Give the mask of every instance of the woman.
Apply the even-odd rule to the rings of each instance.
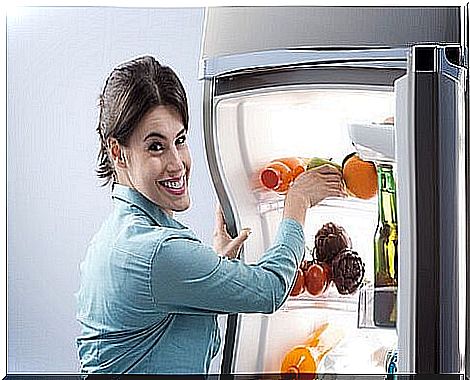
[[[81,285],[78,294],[78,318],[83,331],[77,342],[82,373],[207,373],[211,360],[219,349],[220,341],[216,318],[218,313],[272,313],[282,305],[288,295],[304,253],[303,225],[307,209],[329,196],[345,196],[340,173],[328,165],[300,175],[286,195],[283,218],[275,242],[256,265],[248,265],[234,258],[249,232],[245,230],[233,240],[227,235],[222,214],[218,211],[213,248],[203,244],[191,230],[173,219],[174,212],[186,210],[190,205],[188,186],[191,168],[191,159],[186,137],[188,126],[188,104],[182,84],[170,68],[160,65],[153,57],[145,56],[127,62],[114,69],[106,81],[100,100],[100,116],[97,130],[101,141],[97,170],[99,177],[112,184],[113,211],[93,238],[81,267]]]

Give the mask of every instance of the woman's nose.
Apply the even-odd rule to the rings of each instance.
[[[179,151],[175,148],[174,148],[170,150],[167,162],[167,171],[171,173],[179,174],[184,170],[185,166],[182,158]]]

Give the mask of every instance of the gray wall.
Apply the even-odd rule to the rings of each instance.
[[[75,293],[79,285],[79,264],[84,255],[87,243],[111,208],[108,188],[101,188],[94,174],[98,145],[95,129],[98,114],[97,99],[107,73],[117,64],[137,55],[152,54],[175,69],[182,80],[189,95],[191,120],[189,140],[194,160],[191,187],[193,203],[191,210],[179,216],[180,220],[192,226],[205,242],[210,243],[212,231],[215,196],[209,176],[204,152],[202,132],[202,83],[197,80],[199,56],[203,24],[203,8],[160,9],[96,7],[97,8],[25,8],[7,16],[7,269],[8,273],[7,294],[7,327],[8,351],[7,372],[76,372],[78,368],[74,339],[80,329],[75,319]]]

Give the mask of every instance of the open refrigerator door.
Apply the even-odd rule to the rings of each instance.
[[[468,52],[462,49],[454,29],[443,30],[432,28],[436,20],[455,26],[459,23],[459,8],[379,9],[339,9],[307,7],[281,9],[243,9],[215,10],[209,13],[206,39],[215,43],[205,50],[216,57],[204,61],[204,119],[206,147],[209,167],[226,218],[229,234],[248,226],[253,232],[244,245],[240,260],[254,264],[272,243],[283,214],[284,191],[274,191],[273,169],[265,179],[261,174],[275,161],[287,162],[286,158],[303,161],[308,169],[312,162],[326,162],[342,169],[343,178],[352,177],[357,185],[346,199],[326,199],[308,211],[305,226],[304,291],[294,289],[281,309],[271,315],[251,314],[228,315],[221,373],[259,373],[304,372],[345,374],[424,373],[463,373],[466,332],[465,310],[468,306],[465,271],[468,254],[466,241],[467,187],[468,125],[467,75]],[[316,19],[331,13],[331,20],[340,30],[344,22],[355,16],[364,23],[351,35],[349,48],[281,48],[306,38],[318,45],[323,37],[331,41],[344,41],[341,32],[322,37],[320,28],[306,35],[279,34],[270,41],[275,49],[257,51],[240,39],[231,56],[222,41],[232,41],[235,21],[246,23],[247,18],[277,20],[279,25],[291,25],[284,20],[300,18]],[[366,30],[412,17],[396,35],[384,33],[382,37],[391,44],[387,47],[374,47],[374,36]],[[332,256],[320,252],[326,236],[340,236],[339,230],[348,243],[348,254]],[[324,269],[327,286],[308,286],[308,273],[312,267],[319,273],[318,265]],[[377,241],[385,241],[392,253],[382,260]],[[363,172],[352,163],[352,158],[376,169]],[[411,19],[430,25],[417,35]],[[379,268],[385,267],[390,281],[383,281]],[[354,45],[358,35],[368,47]],[[346,284],[344,280],[354,272],[355,280]],[[386,220],[392,220],[395,225],[382,228]],[[391,212],[383,211],[386,202]]]

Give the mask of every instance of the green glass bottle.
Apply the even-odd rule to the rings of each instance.
[[[374,322],[377,327],[395,327],[396,323],[397,305],[396,306],[398,279],[398,230],[396,200],[396,189],[392,166],[385,164],[379,164],[377,168],[379,189],[378,196],[378,203],[379,215],[377,227],[374,238]]]

